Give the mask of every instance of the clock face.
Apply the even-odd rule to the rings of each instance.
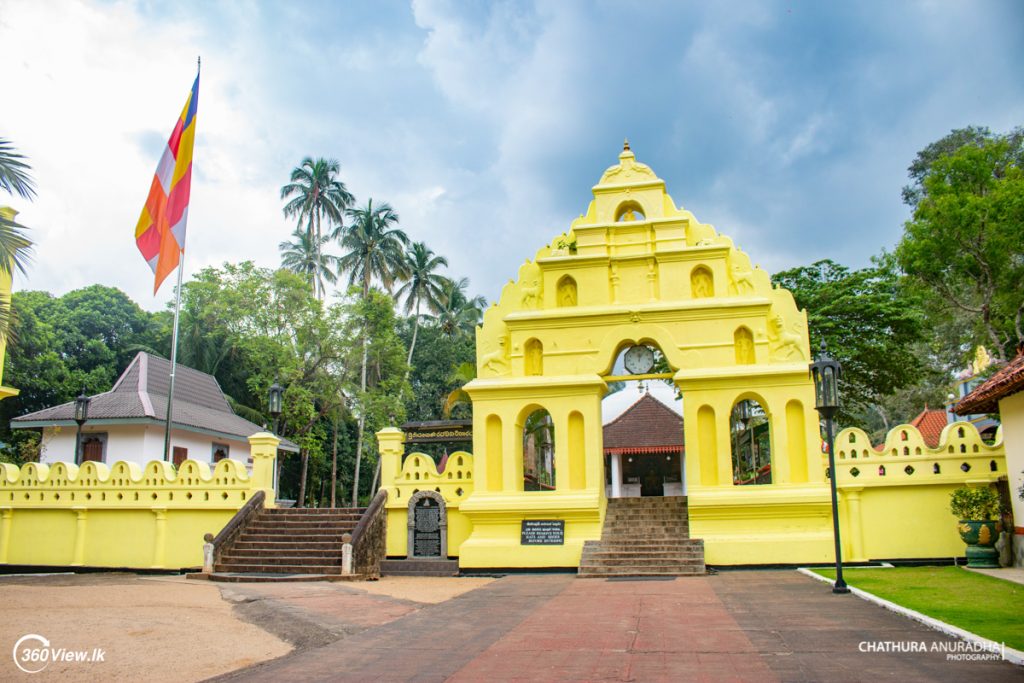
[[[654,363],[654,354],[651,348],[641,345],[636,345],[629,348],[624,355],[624,363],[626,370],[632,374],[644,374],[650,371]]]

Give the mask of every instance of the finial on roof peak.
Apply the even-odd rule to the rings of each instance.
[[[625,138],[624,141],[623,151],[630,151],[630,147],[628,139],[629,138]]]

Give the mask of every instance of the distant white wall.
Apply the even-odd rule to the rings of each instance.
[[[152,425],[90,425],[86,423],[83,429],[83,441],[92,433],[107,433],[107,442],[103,461],[109,465],[120,460],[144,465],[150,461],[163,459],[164,428]],[[213,463],[213,443],[220,443],[229,445],[229,458],[248,464],[250,456],[248,440],[223,439],[184,430],[171,430],[171,447],[186,447],[189,459]],[[73,427],[51,427],[43,429],[41,462],[49,464],[57,462],[73,462],[77,428]]]

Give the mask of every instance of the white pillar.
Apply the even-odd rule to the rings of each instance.
[[[620,498],[622,495],[621,486],[622,480],[621,453],[611,453],[611,474],[612,498]]]

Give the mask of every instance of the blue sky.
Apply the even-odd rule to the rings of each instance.
[[[899,198],[907,167],[919,149],[956,127],[977,123],[1001,132],[1024,123],[1024,2],[542,2],[188,3],[0,0],[0,64],[5,72],[0,131],[32,159],[40,196],[33,204],[12,200],[38,244],[36,262],[16,286],[62,292],[96,282],[121,287],[147,309],[161,308],[172,294],[168,284],[153,298],[150,273],[134,247],[133,230],[164,143],[192,83],[196,54],[204,57],[185,276],[207,265],[250,259],[268,267],[278,264],[277,244],[294,228],[280,213],[279,187],[305,155],[335,157],[341,162],[341,177],[360,200],[390,201],[409,235],[450,258],[452,275],[470,276],[473,291],[493,299],[518,266],[586,209],[591,188],[628,138],[638,157],[664,178],[675,201],[734,240],[769,272],[828,258],[856,267],[897,242],[907,213]]]

